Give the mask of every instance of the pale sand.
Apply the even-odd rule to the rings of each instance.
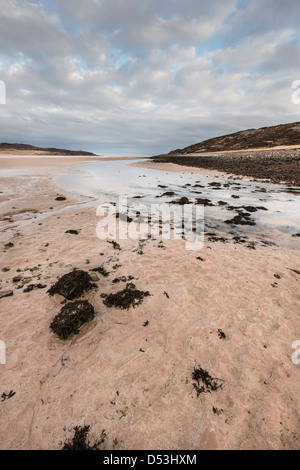
[[[226,177],[230,176],[224,172],[202,168],[186,166],[181,165],[168,162],[164,163],[165,162],[155,162],[148,160],[144,160],[146,161],[140,162],[130,163],[129,166],[139,167],[144,168],[163,171],[166,172],[174,172],[194,174],[199,174],[207,176],[211,176]],[[241,179],[247,177],[237,177]]]
[[[66,194],[67,201],[53,201],[57,194],[62,192],[51,183],[52,176],[67,163],[60,158],[55,164],[42,162],[34,172],[39,179],[23,175],[0,179],[7,201],[0,206],[2,215],[10,213],[15,222],[1,221],[1,266],[10,266],[10,272],[0,272],[2,289],[13,289],[14,296],[0,299],[0,339],[6,343],[6,365],[0,365],[1,382],[0,395],[14,391],[14,396],[0,403],[0,449],[59,449],[64,441],[72,436],[74,426],[90,425],[90,440],[98,440],[103,428],[107,434],[103,449],[300,449],[299,407],[300,401],[300,366],[292,363],[292,343],[300,338],[299,306],[300,294],[299,290],[300,276],[288,269],[300,269],[300,252],[268,247],[250,250],[240,245],[207,242],[200,252],[186,251],[184,241],[163,241],[164,248],[158,248],[158,241],[150,240],[145,244],[142,255],[132,251],[137,241],[120,241],[121,251],[114,250],[111,244],[96,238],[96,208],[88,205],[89,198]],[[39,270],[22,272],[23,276],[34,277],[30,282],[47,284],[47,289],[58,277],[76,267],[85,270],[103,264],[111,274],[107,279],[99,275],[98,289],[84,296],[95,306],[96,318],[80,330],[80,334],[64,341],[57,338],[49,329],[50,322],[59,311],[61,298],[50,298],[43,289],[25,293],[11,281],[17,270],[40,265]],[[114,292],[124,287],[123,283],[112,285],[114,277],[132,274],[137,287],[151,293],[140,306],[127,311],[104,307],[100,294]],[[213,376],[224,380],[222,389],[197,397],[192,385],[191,374],[199,364]],[[6,168],[22,168],[23,159],[11,161]],[[45,210],[43,219],[33,212],[23,213],[24,209]],[[79,236],[64,233],[67,229],[81,229]],[[3,245],[11,240],[15,246],[3,252]],[[226,340],[219,339],[218,328],[226,334]],[[213,407],[223,410],[219,416],[213,412]],[[199,255],[206,261],[196,260]],[[122,265],[114,270],[114,264]]]

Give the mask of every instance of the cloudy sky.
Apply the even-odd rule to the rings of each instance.
[[[300,0],[48,0],[0,0],[0,79],[6,83],[6,105],[0,104],[0,142],[17,142],[38,145],[88,150],[99,154],[114,155],[152,155],[192,144],[208,138],[244,129],[300,121],[300,106],[292,103],[292,82],[300,79]]]

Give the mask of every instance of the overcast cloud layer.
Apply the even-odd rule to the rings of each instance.
[[[300,121],[300,106],[292,103],[292,82],[300,79],[300,0],[152,0],[46,0],[34,1],[0,0],[0,79],[6,83],[6,105],[0,105],[0,142],[15,142],[87,150],[106,155],[150,155],[162,153],[216,136],[244,129]]]

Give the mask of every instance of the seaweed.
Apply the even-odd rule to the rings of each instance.
[[[3,246],[6,248],[9,248],[14,247],[14,243],[13,242],[9,242]]]
[[[57,201],[65,201],[66,199],[67,198],[63,196],[59,196],[54,199]]]
[[[81,300],[70,303],[68,303],[62,307],[60,313],[56,315],[50,325],[50,329],[60,337],[60,339],[66,339],[69,335],[73,333],[78,334],[81,326],[86,323],[90,321],[94,318],[94,308],[88,301],[84,300]]]
[[[180,199],[176,199],[170,202],[173,204],[185,205],[186,204],[191,204],[191,201],[186,197],[181,197]]]
[[[197,204],[207,206],[213,206],[215,205],[211,202],[212,201],[206,198],[197,198],[196,201]]]
[[[82,270],[74,270],[60,277],[57,282],[53,285],[50,288],[47,292],[51,297],[55,294],[59,294],[63,296],[68,300],[72,300],[79,297],[87,290],[91,289],[96,285],[91,283],[91,279],[88,273]]]
[[[121,282],[125,282],[130,281],[134,279],[134,277],[130,275],[131,276],[121,276],[117,278],[113,279],[112,283],[115,284]]]
[[[211,233],[207,233],[208,239],[208,241],[213,242],[219,242],[226,243],[227,241],[228,240],[224,237],[219,237],[215,235],[217,234],[209,232]]]
[[[211,393],[212,391],[216,391],[221,388],[224,381],[222,379],[214,378],[205,370],[198,366],[198,369],[194,368],[194,370],[192,374],[192,379],[195,383],[192,384],[197,393],[197,397],[198,397],[203,393]]]
[[[113,239],[112,241],[108,241],[108,243],[112,244],[114,249],[118,250],[122,250],[121,249],[120,245],[115,241]]]
[[[48,286],[40,283],[37,284],[30,284],[22,291],[25,293],[31,292],[33,290],[46,288]]]
[[[300,275],[300,271],[295,269],[288,268],[289,270],[299,275]]]
[[[218,335],[220,339],[225,340],[226,338],[226,334],[220,329],[218,329]]]
[[[255,221],[250,218],[250,214],[246,213],[239,212],[238,215],[237,215],[231,219],[225,220],[226,225],[227,224],[240,225],[249,225],[251,226],[256,225]]]
[[[97,272],[103,276],[105,277],[109,276],[110,273],[108,271],[107,272],[103,266],[99,266],[101,267],[98,267],[91,269],[91,271],[96,272]]]
[[[99,450],[99,446],[104,443],[106,436],[105,430],[102,430],[101,437],[100,435],[100,440],[92,445],[88,439],[88,435],[90,430],[90,426],[79,427],[77,425],[74,429],[74,435],[72,439],[64,443],[62,450],[74,451],[75,450]]]
[[[126,288],[114,294],[110,294],[105,296],[103,303],[108,307],[117,307],[121,309],[128,309],[132,306],[134,308],[142,303],[144,298],[151,295],[148,291],[142,291],[135,289],[135,285],[132,283],[127,283]]]
[[[65,233],[77,235],[79,234],[79,230],[70,229],[69,231],[68,229]]]
[[[1,396],[1,400],[2,402],[11,398],[15,395],[16,392],[15,392],[12,390],[7,394],[3,392]]]
[[[223,409],[219,409],[215,407],[213,407],[213,409],[212,409],[214,414],[218,416],[219,416],[223,413]]]
[[[236,242],[234,243],[243,244],[247,242],[247,240],[238,235],[234,236],[232,239]]]
[[[121,220],[121,221],[129,223],[133,221],[133,219],[126,213],[121,213],[117,212],[115,215],[115,217]],[[114,244],[114,247],[116,249],[121,249],[119,245],[115,242],[108,242]],[[118,245],[119,247],[119,248],[116,246],[115,245]]]

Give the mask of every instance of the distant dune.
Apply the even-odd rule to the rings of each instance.
[[[269,148],[281,146],[300,146],[300,122],[295,122],[297,123],[286,124],[269,127],[264,127],[257,129],[252,129],[241,131],[235,133],[206,140],[202,142],[191,145],[182,149],[177,149],[170,152],[173,155],[184,155],[188,154],[226,151],[243,150]]]
[[[70,156],[75,155],[92,156],[96,156],[95,154],[88,152],[80,150],[70,150],[54,148],[43,148],[24,144],[8,143],[0,143],[0,154],[7,154],[30,155],[53,155]]]

